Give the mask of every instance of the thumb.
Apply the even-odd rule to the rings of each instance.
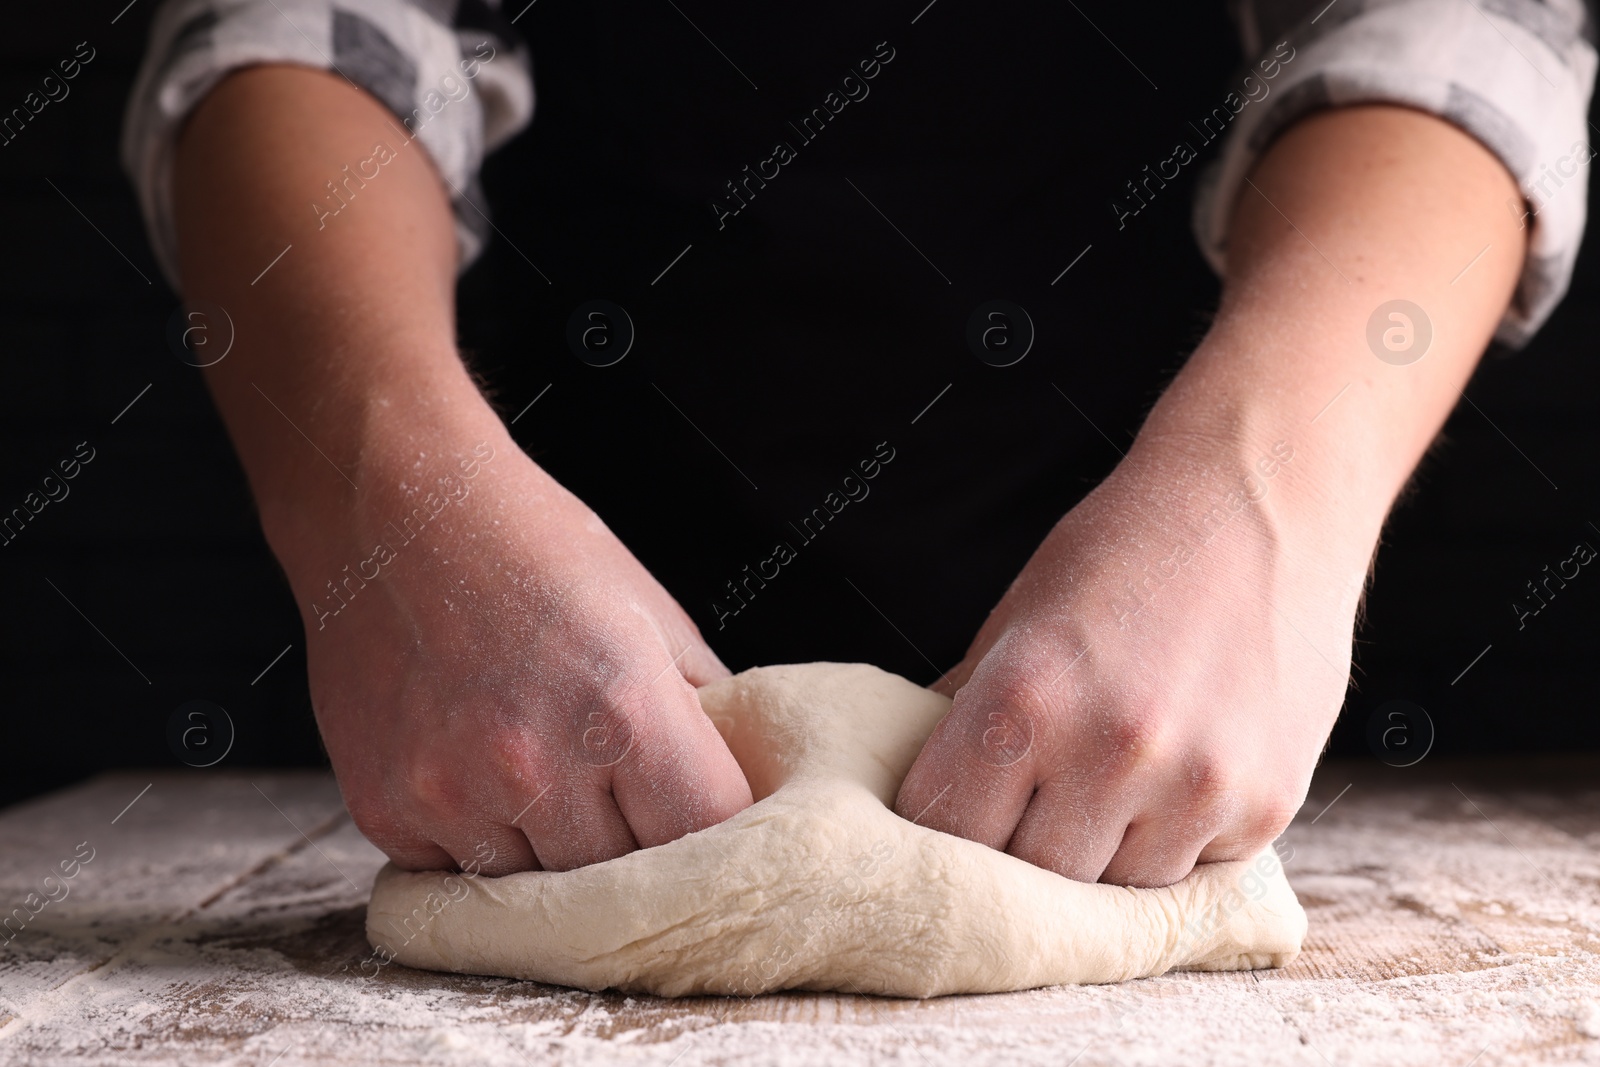
[[[930,690],[952,698],[968,681],[978,660],[970,654],[947,671],[928,687]]]
[[[692,686],[699,687],[730,676],[732,673],[695,630],[677,662],[680,675]]]
[[[950,710],[926,742],[899,789],[894,807],[899,816],[928,827],[1004,850],[1037,785],[1033,748],[1039,715],[1018,689],[993,685],[993,671],[986,669],[977,681],[960,689]]]
[[[659,845],[724,821],[753,803],[749,782],[712,721],[704,713],[695,690],[677,670],[668,669],[642,692],[627,717],[627,749],[612,771],[611,791],[637,842],[644,847]],[[727,671],[702,643],[699,655],[710,659],[726,676]],[[689,646],[681,663],[696,655],[695,646]]]
[[[672,663],[672,668],[692,686],[699,687],[730,676],[731,672],[706,642],[698,626],[676,601],[668,597],[666,605],[651,617],[657,637]]]

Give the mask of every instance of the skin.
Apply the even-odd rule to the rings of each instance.
[[[193,113],[178,143],[174,183],[184,296],[226,306],[236,326],[235,348],[205,372],[307,626],[312,703],[346,802],[359,828],[402,868],[478,863],[486,873],[575,867],[667,841],[724,819],[751,803],[749,785],[699,706],[693,687],[727,674],[686,614],[589,510],[519,451],[463,366],[453,340],[456,254],[447,186],[390,113],[334,74],[266,64],[228,76]],[[1451,408],[1509,300],[1525,240],[1506,204],[1515,182],[1478,142],[1431,116],[1391,107],[1355,107],[1315,113],[1286,132],[1261,160],[1237,206],[1222,307],[1209,334],[1153,410],[1123,464],[1056,526],[985,624],[964,661],[940,683],[956,703],[913,767],[896,802],[900,813],[1082,880],[1161,886],[1201,861],[1245,857],[1274,838],[1294,815],[1344,694],[1355,613],[1385,513]],[[1280,441],[1293,456],[1134,613],[1120,593],[1152,569]],[[1425,307],[1435,334],[1425,359],[1403,368],[1377,360],[1364,342],[1372,309],[1399,295]],[[383,141],[395,153],[337,215],[320,220],[308,204]],[[426,521],[370,582],[328,587],[370,567],[387,527],[422,505]],[[458,497],[429,519],[428,490]]]

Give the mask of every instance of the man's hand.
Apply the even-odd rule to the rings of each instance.
[[[1282,831],[1303,799],[1313,767],[1342,699],[1360,589],[1388,509],[1457,399],[1510,300],[1525,252],[1516,182],[1488,149],[1441,119],[1399,107],[1361,106],[1320,111],[1289,128],[1260,160],[1234,209],[1222,306],[1208,336],[1155,406],[1125,462],[1054,529],[998,606],[946,687],[957,690],[954,705],[907,776],[895,806],[904,817],[989,844],[1076,879],[1143,885],[1171,884],[1198,862],[1244,858]],[[1367,340],[1396,299],[1431,324],[1429,347],[1397,359]]]
[[[729,674],[686,614],[590,510],[543,473],[491,422],[481,443],[468,433],[391,462],[370,458],[360,475],[363,492],[356,510],[330,515],[321,537],[281,551],[306,620],[312,703],[346,803],[359,828],[402,868],[443,868],[477,859],[492,876],[527,869],[565,870],[669,841],[727,818],[752,803],[748,782],[699,703],[693,687]]]
[[[1054,528],[989,618],[963,661],[940,685],[956,699],[901,788],[896,810],[922,824],[973,839],[1080,881],[1156,887],[1176,882],[1198,862],[1246,858],[1282,832],[1304,798],[1314,764],[1344,697],[1352,628],[1367,561],[1330,543],[1331,532],[1303,528],[1285,513],[1295,447],[1288,440],[1262,446],[1258,455],[1224,442],[1177,439],[1147,442]]]
[[[327,748],[355,823],[402,867],[447,867],[470,862],[488,874],[589,864],[709,826],[751,803],[743,774],[700,707],[691,685],[727,674],[685,614],[595,516],[520,452],[467,373],[454,344],[455,235],[448,192],[427,154],[378,102],[332,73],[265,64],[232,73],[196,108],[179,142],[174,165],[174,199],[185,296],[226,308],[237,335],[229,355],[206,369],[206,378],[250,480],[268,541],[289,576],[307,628],[311,694]],[[379,176],[344,189],[348,202],[332,219],[322,202],[350,166],[377,153],[388,151]]]

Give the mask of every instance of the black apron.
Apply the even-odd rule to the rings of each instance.
[[[517,20],[533,54],[537,105],[532,129],[491,158],[484,177],[500,233],[462,288],[462,339],[529,453],[594,508],[691,613],[729,666],[822,659],[870,661],[925,682],[953,663],[1049,527],[1116,464],[1160,388],[1201,333],[1217,287],[1194,247],[1187,222],[1197,179],[1215,144],[1127,217],[1128,191],[1224,96],[1237,56],[1221,4],[1180,9],[1093,11],[1055,4],[888,3],[543,2]]]

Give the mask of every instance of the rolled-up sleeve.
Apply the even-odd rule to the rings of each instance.
[[[170,285],[179,290],[171,175],[176,136],[189,112],[231,71],[254,64],[289,63],[330,71],[347,79],[382,102],[405,127],[396,131],[424,146],[450,190],[462,270],[481,253],[489,230],[488,209],[477,179],[484,156],[523,128],[531,119],[534,101],[529,55],[492,0],[166,0],[155,14],[146,52],[125,112],[120,149],[122,165],[132,181],[157,259]]]
[[[1430,112],[1459,126],[1493,151],[1520,185],[1523,202],[1506,206],[1530,228],[1528,252],[1513,302],[1499,326],[1495,339],[1516,348],[1532,337],[1566,292],[1585,224],[1588,164],[1595,154],[1588,137],[1587,112],[1597,60],[1591,14],[1582,0],[1273,0],[1234,0],[1231,7],[1256,86],[1230,121],[1221,153],[1203,175],[1195,204],[1194,227],[1202,251],[1215,270],[1225,270],[1231,213],[1248,171],[1275,136],[1295,120],[1318,108],[1361,103],[1394,103]]]

